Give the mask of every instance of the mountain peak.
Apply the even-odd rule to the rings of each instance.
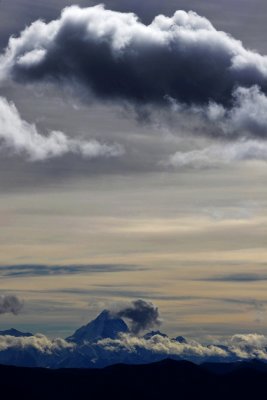
[[[167,337],[167,335],[163,333],[158,330],[156,331],[152,331],[147,333],[142,337],[147,340],[148,340],[155,336]]]
[[[106,309],[104,310],[97,316],[95,320],[99,321],[100,320],[108,320],[113,318],[111,312],[108,310]]]
[[[21,332],[13,328],[10,328],[12,329],[1,331],[0,332],[0,336],[5,336],[22,337],[29,337],[33,336],[33,334],[28,332]]]
[[[174,340],[179,343],[184,344],[188,343],[187,342],[186,338],[185,338],[182,336],[177,336]]]
[[[126,324],[122,319],[115,316],[108,310],[104,310],[92,321],[87,324],[88,325],[83,326],[74,332],[72,336],[68,337],[66,340],[80,344],[86,342],[90,342],[92,343],[102,339],[108,338],[115,339],[121,333],[125,333],[129,332],[128,326]]]

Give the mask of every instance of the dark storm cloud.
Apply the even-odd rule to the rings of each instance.
[[[46,265],[22,265],[0,266],[0,277],[15,277],[30,277],[49,276],[68,275],[94,273],[99,273],[118,272],[134,270],[141,270],[142,268],[137,266],[125,265],[99,265],[70,265],[62,266],[52,265],[53,266]]]
[[[159,312],[157,307],[150,302],[140,299],[133,301],[131,305],[120,310],[116,314],[117,316],[128,319],[131,323],[131,330],[135,335],[142,331],[150,328],[161,323],[159,319]]]
[[[17,296],[13,295],[0,295],[0,314],[12,313],[12,314],[16,315],[20,313],[23,307],[23,301],[18,298]]]
[[[171,19],[160,14],[149,26],[141,23],[134,14],[126,14],[110,11],[101,6],[82,9],[76,6],[65,8],[60,19],[47,23],[37,21],[28,28],[17,38],[10,39],[8,48],[2,59],[2,76],[11,75],[15,80],[32,82],[47,81],[63,82],[74,86],[82,97],[93,94],[101,99],[126,101],[136,104],[167,104],[169,99],[188,104],[207,104],[211,101],[228,106],[233,100],[232,93],[237,86],[250,87],[257,84],[264,93],[267,89],[267,58],[245,49],[241,43],[224,33],[216,30],[208,20],[192,12],[177,11]]]

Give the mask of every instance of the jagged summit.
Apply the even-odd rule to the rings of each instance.
[[[142,337],[147,340],[148,340],[152,338],[153,336],[157,336],[158,334],[158,336],[167,337],[167,335],[163,333],[158,330],[154,331],[152,331],[147,333]]]
[[[10,328],[12,329],[1,331],[0,332],[0,336],[5,336],[22,337],[29,337],[33,336],[33,334],[28,332],[22,332],[17,330],[13,328]]]
[[[115,339],[121,333],[125,333],[129,332],[128,326],[126,324],[122,319],[115,316],[108,310],[103,310],[97,317],[97,318],[75,331],[73,335],[67,338],[66,340],[80,344],[84,342],[95,342],[100,339],[108,338]]]
[[[155,336],[160,336],[164,338],[168,338],[168,335],[161,332],[162,331],[157,330],[156,331],[152,331],[147,333],[142,337],[147,340],[148,340]],[[187,342],[186,338],[185,338],[182,336],[178,336],[172,339],[172,340],[179,343],[184,344],[188,343]]]
[[[174,340],[179,343],[184,344],[188,343],[187,342],[186,338],[185,338],[182,336],[177,336]]]

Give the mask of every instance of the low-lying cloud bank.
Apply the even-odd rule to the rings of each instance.
[[[156,333],[148,338],[134,336],[129,334],[122,334],[116,339],[102,339],[95,343],[74,344],[62,339],[48,339],[46,336],[39,334],[29,337],[0,336],[0,363],[4,364],[26,366],[33,366],[57,368],[61,367],[66,368],[70,367],[77,368],[102,367],[118,363],[122,363],[139,364],[152,362],[168,358],[189,360],[197,363],[201,363],[206,361],[219,362],[225,362],[243,360],[257,359],[267,362],[267,338],[262,335],[253,334],[243,335],[235,335],[221,344],[204,345],[196,341],[186,341],[182,343],[175,339],[171,339]]]
[[[16,154],[25,155],[31,161],[40,161],[69,154],[76,154],[88,159],[92,159],[102,157],[116,157],[123,154],[123,147],[117,144],[113,145],[109,145],[93,140],[88,141],[75,139],[66,136],[63,132],[57,131],[53,131],[46,135],[42,135],[38,130],[35,124],[31,124],[22,119],[16,107],[13,103],[9,103],[5,98],[0,97],[0,149],[9,151]]]
[[[153,362],[168,358],[179,360],[188,360],[199,364],[207,361],[216,362],[224,362],[257,359],[267,362],[267,336],[255,334],[237,334],[222,342],[205,345],[193,340],[188,340],[180,336],[176,338],[170,338],[158,331],[153,331],[141,336],[134,335],[133,331],[119,333],[115,338],[107,337],[107,332],[112,333],[103,326],[103,317],[111,319],[111,326],[118,326],[118,316],[108,317],[105,310],[98,318],[88,325],[77,330],[73,337],[78,337],[77,333],[82,329],[87,329],[91,336],[91,340],[87,339],[72,341],[72,337],[65,339],[58,338],[50,339],[41,334],[23,336],[21,332],[16,336],[11,336],[9,331],[3,332],[0,336],[0,364],[34,367],[65,368],[86,368],[95,367],[99,368],[117,363],[140,364]],[[103,331],[105,338],[98,338],[98,334]],[[154,318],[153,326],[157,322]],[[134,316],[136,321],[139,317]]]

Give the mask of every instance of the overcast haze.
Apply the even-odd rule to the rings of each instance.
[[[75,8],[70,1],[1,0],[0,5],[0,224],[0,295],[14,296],[24,308],[18,313],[4,312],[0,314],[0,329],[11,327],[65,337],[106,307],[142,298],[151,301],[159,307],[165,331],[200,338],[246,333],[267,333],[266,249],[267,241],[267,85],[266,2],[262,0],[202,1],[107,1],[104,8],[96,2],[80,1]]]

